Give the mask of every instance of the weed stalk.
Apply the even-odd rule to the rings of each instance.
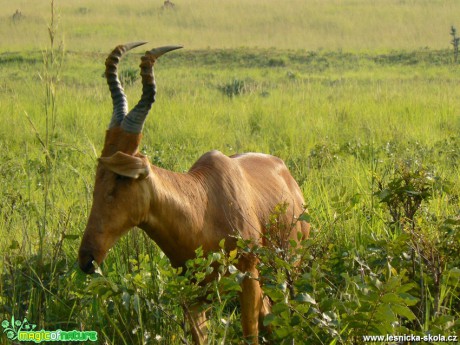
[[[51,0],[50,6],[51,14],[48,30],[50,42],[49,48],[43,51],[43,70],[42,79],[45,90],[44,108],[45,118],[45,133],[44,138],[40,140],[42,144],[45,155],[43,200],[44,204],[43,219],[41,226],[39,228],[39,262],[42,263],[43,248],[46,234],[52,196],[53,176],[54,164],[56,156],[56,151],[54,147],[56,135],[57,105],[57,87],[60,77],[64,53],[62,42],[56,48],[56,41],[59,19],[56,13],[55,1]]]

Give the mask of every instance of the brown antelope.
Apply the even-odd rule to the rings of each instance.
[[[184,267],[185,262],[195,256],[195,250],[201,246],[205,252],[219,249],[219,242],[225,238],[226,249],[231,250],[236,247],[236,236],[241,237],[262,245],[269,217],[279,203],[289,203],[288,211],[280,219],[289,229],[289,237],[297,240],[299,231],[305,238],[309,232],[309,223],[294,220],[303,212],[304,200],[300,188],[281,159],[266,154],[254,153],[237,154],[229,157],[218,151],[211,151],[200,157],[187,173],[177,173],[165,170],[150,164],[148,158],[139,153],[142,129],[147,115],[155,99],[156,87],[153,72],[153,65],[158,57],[167,52],[182,47],[174,46],[162,47],[146,52],[140,64],[143,88],[141,100],[128,114],[126,97],[117,75],[117,64],[125,52],[144,43],[139,42],[117,46],[106,60],[106,76],[113,102],[113,115],[106,134],[104,147],[97,168],[92,208],[79,250],[79,265],[84,272],[91,273],[96,269],[94,263],[101,264],[110,249],[120,237],[130,229],[137,226],[145,231],[165,253],[174,267]],[[264,297],[258,280],[257,259],[250,255],[240,255],[238,263],[239,269],[247,274],[242,283],[240,296],[243,336],[254,344],[258,343],[258,327],[262,325],[261,319],[270,311],[268,299]],[[206,315],[198,303],[186,313],[194,342],[201,345],[206,342]]]

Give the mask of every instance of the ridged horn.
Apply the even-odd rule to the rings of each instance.
[[[161,56],[170,51],[171,51],[183,48],[183,46],[165,46],[161,47],[155,48],[146,53],[149,54],[156,58],[160,57]]]
[[[145,55],[141,59],[141,64],[140,64],[143,88],[143,90],[141,98],[137,105],[133,108],[123,120],[121,124],[122,128],[127,132],[134,133],[141,133],[143,128],[144,123],[150,109],[155,101],[156,87],[153,70],[153,66],[157,58],[170,51],[182,48],[182,46],[164,46],[147,51]]]
[[[113,105],[113,114],[109,125],[109,129],[117,126],[121,124],[128,111],[128,104],[127,99],[118,77],[117,68],[118,64],[122,57],[126,52],[148,42],[133,42],[117,46],[108,56],[105,63],[106,67],[105,74],[111,94]]]

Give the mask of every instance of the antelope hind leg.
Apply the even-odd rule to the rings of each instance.
[[[259,282],[254,278],[258,277],[258,270],[254,267],[246,271],[252,275],[249,277],[245,277],[242,283],[242,290],[240,294],[241,314],[241,319],[243,331],[243,335],[246,340],[251,341],[252,345],[258,344],[258,338],[259,318],[263,303],[262,298],[262,293]]]
[[[263,322],[266,315],[270,314],[271,310],[271,304],[270,300],[268,296],[264,296],[262,292],[261,298],[262,298],[260,313],[259,316],[259,330],[265,333],[271,333],[272,331],[271,327],[269,326],[264,326]]]
[[[207,344],[207,325],[206,310],[203,310],[202,305],[198,303],[188,307],[184,307],[184,313],[187,321],[190,327],[191,332],[193,341],[197,345],[202,345]]]

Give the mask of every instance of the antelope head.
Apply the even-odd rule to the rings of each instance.
[[[99,264],[103,261],[109,250],[119,238],[131,228],[138,225],[144,221],[148,214],[150,200],[148,182],[151,169],[148,159],[139,153],[139,147],[143,125],[150,109],[155,100],[156,89],[153,71],[153,66],[157,58],[170,51],[181,48],[180,46],[169,46],[157,48],[146,52],[140,64],[143,88],[141,99],[129,113],[127,99],[118,77],[117,68],[119,61],[126,52],[147,42],[136,42],[118,46],[107,56],[105,73],[113,102],[113,114],[106,134],[104,147],[101,156],[98,161],[93,197],[93,204],[80,247],[78,256],[79,266],[85,273],[92,273],[95,269],[93,262]]]

